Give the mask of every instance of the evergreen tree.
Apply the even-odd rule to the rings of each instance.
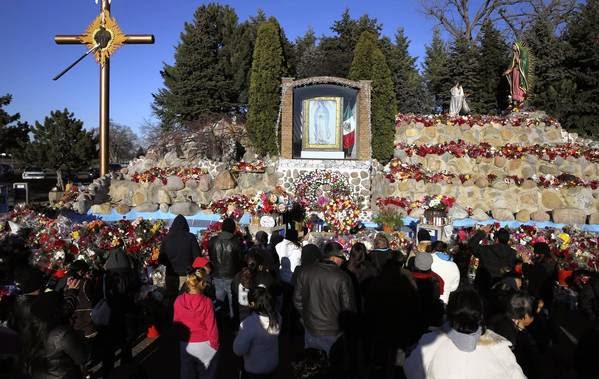
[[[569,105],[568,110],[564,111],[563,122],[566,127],[581,134],[595,137],[599,137],[599,51],[597,47],[599,43],[599,0],[588,0],[579,13],[572,20],[568,27],[566,38],[572,48],[567,56],[566,65],[571,72],[576,90],[574,100]]]
[[[569,89],[566,87],[573,87],[573,82],[569,79],[565,63],[569,46],[557,36],[554,25],[547,16],[540,13],[531,28],[526,32],[525,40],[534,58],[534,75],[532,83],[532,91],[527,95],[531,105],[550,114],[560,117],[570,105],[572,98],[564,95],[573,92],[573,88]]]
[[[248,100],[248,92],[250,84],[250,77],[253,53],[258,28],[261,23],[266,21],[266,15],[262,10],[258,10],[258,14],[238,26],[234,35],[234,41],[231,45],[232,49],[231,56],[231,63],[233,79],[233,83],[235,91],[238,95],[238,100],[240,105],[247,104]]]
[[[416,58],[410,56],[408,50],[410,42],[404,33],[403,28],[399,28],[395,35],[395,44],[391,44],[386,37],[381,40],[381,44],[390,46],[382,50],[390,50],[386,57],[390,69],[394,80],[397,103],[397,107],[400,113],[422,113],[427,111],[430,106],[428,99],[427,101],[422,80],[416,68]]]
[[[354,51],[359,38],[364,31],[369,31],[373,33],[378,37],[382,29],[382,25],[378,22],[376,18],[372,18],[367,15],[363,15],[358,19],[352,19],[347,8],[339,20],[335,21],[330,29],[335,33],[335,37],[321,37],[319,47],[322,60],[320,64],[323,75],[327,75],[341,77],[347,77],[352,60]]]
[[[478,51],[478,47],[464,37],[453,41],[450,48],[449,77],[450,85],[443,88],[443,91],[449,94],[452,86],[457,82],[461,84],[467,97],[467,101],[472,113],[480,113],[481,107],[480,101],[481,87],[481,78],[478,77],[480,56]]]
[[[313,61],[312,58],[316,51],[316,37],[313,29],[310,27],[306,33],[302,37],[298,37],[295,42],[294,46],[296,62],[296,71],[295,76],[298,78],[304,78],[314,75],[310,75],[311,67],[316,61]]]
[[[449,53],[446,43],[442,40],[439,28],[433,29],[433,37],[430,45],[426,45],[426,54],[424,64],[424,78],[428,92],[431,97],[436,109],[442,109],[449,104],[450,95],[449,91],[452,86],[449,74]]]
[[[280,98],[280,83],[285,71],[283,51],[279,26],[276,22],[268,21],[259,26],[253,57],[249,95],[249,109],[246,128],[255,149],[260,155],[277,155],[278,149],[276,127]]]
[[[204,114],[226,112],[237,109],[239,105],[238,94],[235,90],[233,74],[236,68],[231,67],[233,40],[237,26],[237,17],[233,9],[228,6],[211,3],[199,7],[194,14],[194,23],[185,23],[180,42],[176,48],[174,66],[166,64],[161,72],[165,87],[154,94],[153,111],[166,127],[196,120],[199,116]]]
[[[8,94],[4,96],[0,96],[0,154],[3,153],[12,154],[16,151],[23,148],[23,145],[29,141],[28,133],[29,131],[29,125],[25,122],[20,122],[20,114],[18,113],[11,115],[6,112],[3,107],[8,106],[12,100],[12,96]]]
[[[95,143],[91,132],[86,131],[81,120],[77,119],[66,108],[62,111],[52,111],[50,116],[46,116],[43,124],[36,122],[32,130],[33,139],[23,151],[25,161],[44,168],[67,171],[78,171],[88,167],[96,152]]]
[[[479,35],[481,39],[479,69],[477,76],[480,80],[480,91],[478,95],[479,103],[479,107],[476,111],[482,114],[498,114],[508,106],[509,84],[502,75],[510,63],[509,48],[505,41],[497,29],[495,29],[490,21],[486,21],[483,25]]]
[[[349,76],[353,80],[372,80],[371,112],[372,146],[373,157],[383,163],[387,162],[392,158],[394,150],[395,126],[395,118],[397,111],[392,76],[382,51],[378,46],[377,36],[369,31],[364,31],[361,36],[356,46]]]

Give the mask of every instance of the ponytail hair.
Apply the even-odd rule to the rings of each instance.
[[[269,321],[268,332],[273,333],[280,329],[280,322],[278,313],[276,311],[273,297],[264,284],[260,284],[249,292],[248,299],[254,310],[254,311],[260,315],[268,317]]]
[[[192,290],[196,292],[202,293],[206,287],[207,284],[206,281],[207,274],[204,268],[199,268],[190,272],[187,276],[186,281],[187,291]]]

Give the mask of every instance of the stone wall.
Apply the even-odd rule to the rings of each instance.
[[[370,205],[371,181],[371,161],[343,160],[309,160],[303,159],[299,160],[285,159],[280,159],[277,170],[279,179],[278,184],[282,186],[286,191],[292,192],[297,178],[303,173],[316,170],[327,170],[339,173],[347,177],[351,190],[351,194],[359,203],[362,209],[368,209]]]
[[[599,218],[599,190],[581,186],[573,187],[547,188],[537,185],[534,179],[542,175],[570,174],[587,181],[598,179],[599,173],[599,162],[588,162],[585,158],[538,157],[528,154],[519,159],[509,159],[501,156],[492,158],[456,157],[448,153],[442,155],[408,156],[404,150],[396,148],[395,157],[406,164],[421,164],[424,170],[454,174],[454,178],[442,183],[427,183],[412,179],[391,183],[386,177],[382,167],[376,167],[372,175],[372,193],[373,201],[382,196],[400,196],[414,199],[429,194],[443,194],[455,197],[461,209],[472,208],[478,215],[489,214],[500,220],[517,219],[521,221],[535,220],[546,221],[552,218],[554,222],[573,223],[597,222]],[[553,145],[574,142],[586,147],[599,148],[597,142],[580,139],[563,131],[560,127],[541,125],[532,127],[504,125],[492,123],[470,126],[447,125],[441,124],[426,127],[421,123],[399,123],[396,132],[396,143],[427,145],[461,140],[476,145],[484,142],[494,146],[503,146],[507,144],[515,144],[523,146],[536,144]],[[513,175],[525,179],[521,185],[517,185],[505,177]],[[458,178],[460,174],[470,176],[464,183]],[[494,175],[499,179],[489,183],[488,174]]]

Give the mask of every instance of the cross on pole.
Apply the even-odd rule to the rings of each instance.
[[[53,38],[57,44],[85,44],[89,50],[80,58],[56,76],[54,80],[58,79],[86,56],[92,52],[100,66],[100,104],[99,114],[100,154],[99,159],[100,175],[104,175],[108,172],[109,162],[109,89],[110,57],[122,44],[154,44],[154,35],[125,35],[121,30],[116,21],[110,14],[110,0],[101,0],[101,10],[99,15],[88,27],[82,35],[57,35]]]

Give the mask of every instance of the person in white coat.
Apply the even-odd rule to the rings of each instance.
[[[447,252],[447,243],[440,241],[435,241],[432,245],[431,249],[433,258],[433,262],[431,266],[431,270],[442,278],[444,283],[443,293],[439,296],[445,305],[448,303],[449,297],[452,292],[458,289],[460,282],[460,271],[456,264],[452,261],[452,257]]]
[[[425,334],[421,338],[416,348],[411,352],[403,367],[407,379],[525,379],[523,372],[510,348],[509,341],[492,331],[484,328],[482,302],[477,292],[472,289],[464,289],[453,292],[450,296],[447,308],[447,315],[448,323],[440,330]]]
[[[276,245],[275,249],[278,255],[280,263],[280,269],[279,273],[281,281],[287,284],[291,284],[292,279],[292,275],[296,267],[301,264],[301,246],[298,240],[298,232],[294,229],[288,229],[286,232],[285,239]]]

